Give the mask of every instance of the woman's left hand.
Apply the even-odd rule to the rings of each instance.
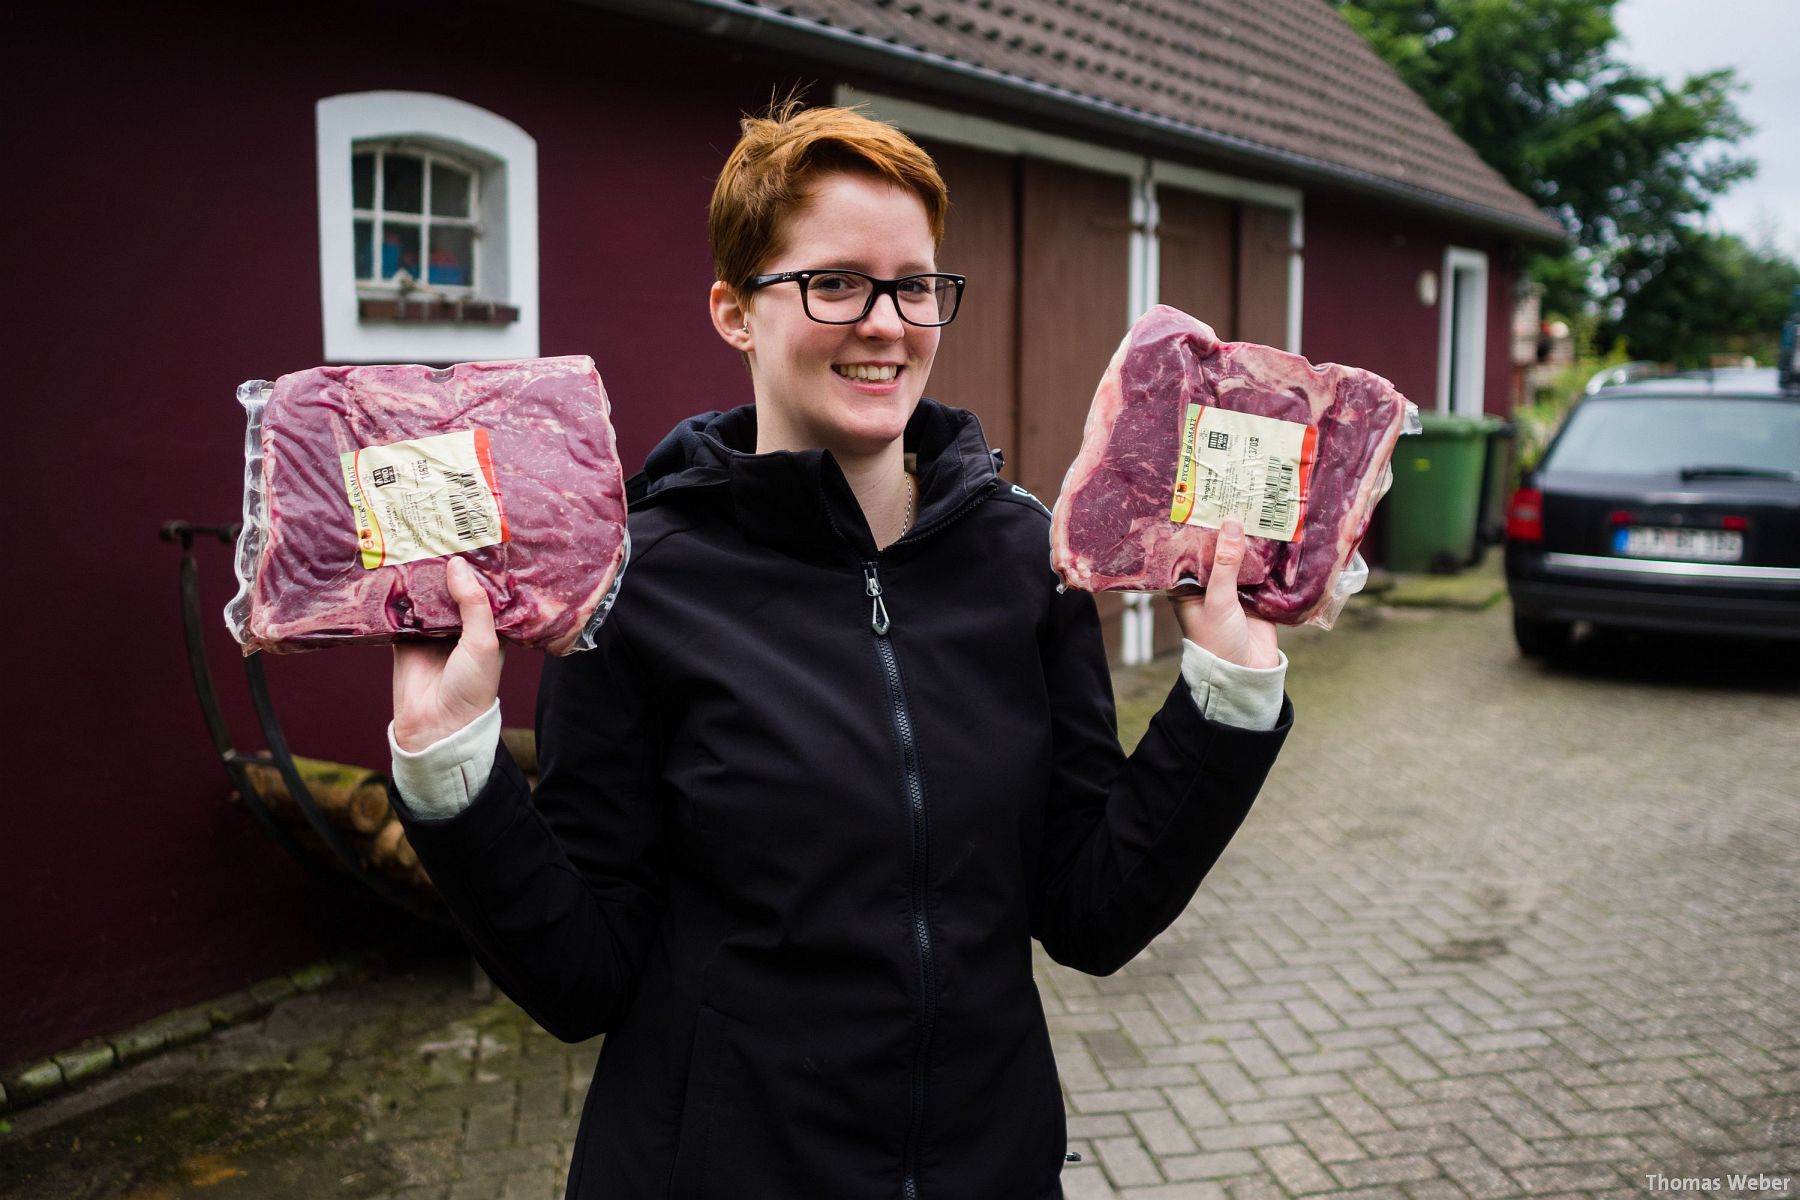
[[[1275,625],[1268,620],[1245,613],[1237,593],[1237,578],[1246,550],[1246,540],[1240,520],[1227,517],[1218,533],[1212,569],[1204,594],[1168,593],[1184,637],[1224,660],[1251,668],[1271,668],[1280,664]]]

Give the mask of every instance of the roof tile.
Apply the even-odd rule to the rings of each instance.
[[[764,0],[800,22],[827,25],[1146,115],[1154,120],[1238,140],[1252,155],[1260,149],[1403,186],[1461,207],[1471,206],[1513,223],[1554,231],[1554,223],[1475,154],[1323,0],[893,0]]]

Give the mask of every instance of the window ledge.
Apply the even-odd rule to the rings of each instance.
[[[364,322],[388,322],[414,324],[440,324],[490,326],[505,326],[519,321],[521,314],[517,306],[486,300],[447,300],[435,298],[412,299],[360,297],[358,301],[358,319]]]

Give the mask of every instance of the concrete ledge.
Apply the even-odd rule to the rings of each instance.
[[[63,1081],[71,1085],[110,1069],[116,1064],[117,1058],[113,1046],[105,1042],[89,1043],[53,1057],[61,1070]]]
[[[171,1048],[200,1040],[215,1031],[260,1017],[282,1001],[319,990],[362,967],[374,954],[364,952],[306,965],[196,1006],[177,1010],[140,1025],[102,1039],[91,1040],[38,1061],[17,1064],[0,1071],[0,1114],[17,1110],[104,1075],[125,1064],[138,1062]]]

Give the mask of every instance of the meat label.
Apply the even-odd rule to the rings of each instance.
[[[362,565],[368,569],[447,555],[505,541],[510,537],[485,428],[361,448],[340,457]]]
[[[1191,403],[1186,408],[1170,518],[1173,522],[1217,529],[1226,516],[1239,517],[1248,535],[1293,542],[1302,524],[1316,451],[1317,429],[1311,425]]]

